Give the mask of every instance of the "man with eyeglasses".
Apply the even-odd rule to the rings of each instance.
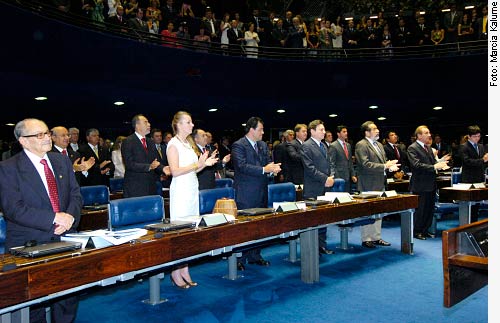
[[[488,166],[488,153],[486,147],[482,144],[478,142],[481,140],[481,128],[477,125],[472,125],[467,128],[468,140],[458,148],[462,159],[462,164],[461,183],[478,183],[485,182],[485,171]],[[478,220],[479,204],[473,204],[471,207],[471,222],[475,222]]]
[[[0,199],[1,205],[7,225],[6,240],[6,250],[13,247],[25,245],[29,240],[35,240],[38,244],[55,241],[59,241],[62,234],[75,231],[80,221],[80,211],[82,207],[82,200],[79,187],[74,176],[72,163],[68,158],[58,153],[51,152],[52,144],[49,129],[43,121],[36,119],[26,119],[17,123],[14,129],[14,134],[24,150],[9,159],[0,163]],[[61,299],[51,304],[52,322],[71,322],[75,319],[78,301],[76,296]],[[39,306],[30,307],[30,322],[45,322],[45,305]],[[57,281],[58,276],[52,278]]]

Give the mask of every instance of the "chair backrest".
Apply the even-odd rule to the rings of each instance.
[[[94,186],[84,186],[80,187],[80,191],[82,196],[84,206],[99,205],[108,204],[110,200],[108,187],[104,185],[96,185]]]
[[[221,178],[219,179],[215,179],[216,188],[231,187],[233,187],[233,179],[229,178]]]
[[[294,202],[296,199],[296,192],[295,185],[289,181],[284,183],[268,184],[268,207],[273,207],[273,202]]]
[[[341,178],[335,178],[334,181],[334,185],[332,186],[330,191],[333,192],[344,192],[345,188],[345,180]]]
[[[230,187],[222,187],[224,188],[219,188],[200,190],[199,193],[199,208],[200,214],[212,213],[214,207],[217,200],[223,198],[227,198],[234,199],[235,195],[234,188]]]
[[[109,186],[109,190],[111,193],[115,193],[121,191],[123,191],[123,186],[124,178],[110,178]]]
[[[165,218],[164,203],[163,197],[159,195],[150,195],[148,196],[135,197],[112,200],[111,199],[109,207],[109,229],[126,229],[148,224],[161,222]]]
[[[461,168],[459,167],[453,167],[451,173],[451,187],[453,184],[457,184],[461,182]]]
[[[0,212],[0,254],[4,254],[5,250],[6,230],[6,222],[2,214]]]

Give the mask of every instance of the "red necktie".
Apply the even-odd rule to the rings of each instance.
[[[395,153],[398,160],[400,160],[400,155],[396,145],[392,146],[394,147]]]
[[[47,160],[43,159],[42,158],[40,162],[44,165],[44,171],[48,187],[49,193],[49,198],[54,212],[56,212],[56,213],[60,211],[58,193],[55,178],[51,170],[48,165]]]
[[[349,159],[349,156],[347,148],[345,141],[343,144],[344,152],[346,156],[347,159]]]
[[[67,156],[67,150],[65,149],[63,149],[62,152],[63,155]]]
[[[145,138],[141,138],[141,141],[144,149],[147,153],[147,147],[146,140]]]

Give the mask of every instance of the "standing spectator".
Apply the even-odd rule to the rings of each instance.
[[[340,178],[345,180],[345,192],[351,192],[352,183],[357,183],[357,177],[354,170],[352,155],[352,149],[351,145],[348,141],[348,134],[347,127],[343,125],[339,125],[337,128],[337,140],[330,145],[328,150],[330,159],[330,165],[332,173],[331,175],[335,178]]]
[[[269,174],[276,174],[281,171],[280,164],[272,163],[269,157],[267,145],[261,140],[264,133],[264,124],[261,118],[255,117],[251,117],[246,123],[245,129],[246,135],[235,142],[232,146],[231,158],[234,166],[234,186],[236,197],[236,201],[238,209],[242,209],[260,207],[267,207],[268,177]],[[262,258],[260,248],[253,248],[242,252],[242,257],[238,259],[237,270],[245,270],[244,263],[256,264],[260,266],[269,266],[270,262]]]
[[[123,197],[134,197],[150,195],[157,195],[157,182],[161,174],[170,175],[169,167],[160,163],[161,158],[152,139],[146,137],[150,132],[151,127],[147,118],[140,114],[134,116],[131,123],[134,129],[134,133],[127,137],[123,142],[121,147],[121,151],[125,168],[123,191],[124,189]]]
[[[68,129],[69,135],[69,141],[70,145],[74,151],[78,151],[79,147],[79,129],[74,127],[72,127]]]
[[[125,174],[125,166],[124,164],[122,155],[121,150],[122,142],[127,138],[124,136],[118,136],[115,141],[112,148],[111,154],[111,158],[113,163],[115,167],[114,176],[112,177],[117,178],[123,178]]]
[[[488,153],[483,144],[479,143],[481,139],[481,131],[480,127],[476,125],[472,125],[467,128],[468,139],[466,143],[462,144],[459,149],[462,160],[462,166],[461,183],[476,183],[485,182],[485,171],[488,166]],[[473,204],[471,207],[471,222],[475,222],[478,220],[479,204]]]
[[[458,25],[462,19],[461,17],[461,13],[457,11],[457,7],[455,3],[452,3],[450,7],[450,11],[445,14],[444,16],[443,23],[446,33],[445,37],[447,43],[453,43],[457,42],[457,35]]]
[[[171,173],[173,178],[170,188],[170,220],[174,221],[199,214],[198,182],[196,174],[207,166],[212,166],[218,159],[210,157],[207,151],[198,158],[193,149],[194,144],[190,135],[194,126],[191,117],[187,112],[179,111],[174,116],[172,122],[172,126],[175,136],[169,143],[167,147],[167,155]],[[173,284],[182,289],[186,289],[198,285],[191,278],[187,264],[176,267],[171,273],[171,280]]]
[[[431,134],[427,126],[423,125],[416,128],[415,133],[417,140],[408,147],[408,156],[412,175],[410,179],[410,191],[419,196],[418,205],[415,213],[414,224],[414,230],[413,234],[416,239],[425,240],[429,237],[435,237],[427,231],[432,223],[433,212],[436,195],[436,174],[438,170],[449,168],[446,161],[437,162],[430,146],[427,144],[431,138]]]
[[[381,191],[385,190],[386,180],[385,171],[398,171],[397,160],[391,160],[387,161],[382,144],[377,141],[379,138],[379,131],[376,125],[371,121],[366,121],[361,126],[361,131],[365,137],[358,142],[355,147],[355,153],[357,164],[357,172],[358,178],[357,189],[360,191]],[[365,225],[361,227],[362,245],[367,248],[374,248],[378,245],[383,246],[390,246],[391,244],[381,238],[382,219],[378,219],[372,224]]]
[[[303,124],[297,124],[294,129],[295,133],[295,139],[290,142],[286,144],[286,151],[285,160],[287,172],[285,180],[288,182],[292,182],[296,185],[300,185],[304,183],[304,171],[300,149],[301,145],[306,141],[307,137],[307,125]]]
[[[87,159],[92,157],[95,159],[95,163],[88,171],[88,176],[82,178],[81,186],[105,185],[109,186],[109,176],[114,170],[114,166],[111,160],[111,156],[108,150],[105,149],[98,144],[100,138],[98,129],[92,128],[86,131],[87,143],[81,145],[78,151],[82,158]]]
[[[41,244],[46,242],[59,241],[61,235],[67,232],[74,232],[79,223],[82,200],[79,187],[73,174],[73,168],[69,159],[59,153],[50,152],[52,146],[49,129],[43,121],[35,119],[24,119],[15,125],[14,134],[24,150],[9,159],[0,163],[0,198],[2,209],[7,225],[5,246],[6,250],[13,247],[25,245],[27,241],[34,240]],[[75,296],[64,296],[50,302],[52,322],[73,322],[76,316],[79,299]],[[29,309],[29,322],[45,322],[46,317],[45,302],[40,306],[36,304]],[[56,281],[59,277],[53,277]]]
[[[248,58],[258,58],[258,48],[260,40],[259,36],[257,32],[255,32],[255,24],[253,23],[249,23],[249,26],[248,31],[245,32],[245,39],[246,43],[245,50],[246,53]]]
[[[324,123],[320,120],[314,120],[309,123],[308,128],[311,135],[309,139],[300,147],[300,151],[304,172],[304,176],[303,195],[304,199],[315,199],[319,196],[324,195],[326,190],[331,188],[334,184],[334,178],[331,172],[330,163],[326,145],[322,142],[325,135]],[[319,241],[318,245],[320,254],[332,254],[335,252],[327,248],[326,236],[327,232],[326,228],[318,229],[318,237]]]

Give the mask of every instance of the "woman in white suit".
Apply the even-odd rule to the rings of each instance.
[[[246,45],[245,50],[248,58],[258,58],[258,44],[260,41],[258,34],[254,31],[256,26],[252,23],[250,23],[249,26],[249,30],[245,32],[244,39],[245,37]]]

